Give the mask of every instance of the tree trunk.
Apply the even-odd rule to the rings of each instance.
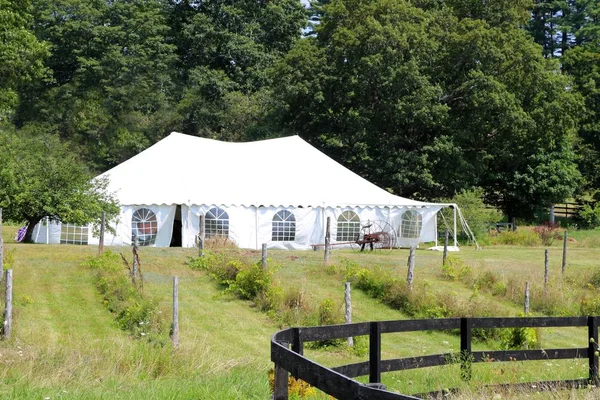
[[[24,244],[25,243],[31,243],[33,242],[32,237],[35,226],[41,221],[43,217],[32,217],[34,218],[29,218],[27,219],[28,223],[27,230],[23,239]]]

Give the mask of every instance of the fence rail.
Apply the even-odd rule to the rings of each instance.
[[[528,361],[532,360],[575,359],[588,358],[588,380],[572,380],[545,382],[536,382],[540,387],[579,386],[590,383],[597,386],[599,382],[598,373],[598,324],[600,317],[590,316],[588,317],[536,317],[514,318],[461,318],[418,320],[405,320],[370,322],[314,327],[291,328],[277,332],[271,339],[271,360],[275,365],[275,381],[274,400],[288,400],[288,378],[289,374],[338,399],[385,400],[415,400],[420,398],[414,396],[389,392],[380,384],[382,371],[388,372],[444,365],[457,360],[457,355],[450,353],[395,359],[381,360],[381,334],[402,332],[459,329],[461,339],[458,360],[461,365],[461,375],[465,380],[471,377],[471,364],[481,362]],[[587,327],[589,347],[577,348],[535,350],[471,351],[472,330],[478,328],[484,329],[530,327]],[[369,335],[369,361],[330,368],[321,365],[303,356],[303,343],[312,341],[343,338]],[[369,375],[369,384],[360,383],[352,378]]]
[[[570,218],[577,216],[581,205],[577,203],[564,203],[560,204],[554,204],[554,213],[555,217],[559,217]]]

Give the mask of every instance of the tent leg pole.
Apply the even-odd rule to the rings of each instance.
[[[255,249],[258,250],[258,206],[255,206]]]
[[[454,215],[454,222],[453,220],[454,226],[454,247],[457,248],[457,206],[456,203],[453,207]]]

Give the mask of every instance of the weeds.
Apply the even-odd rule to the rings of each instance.
[[[107,309],[113,314],[120,329],[127,330],[136,338],[144,338],[151,342],[161,345],[165,345],[166,341],[163,337],[165,322],[161,318],[157,303],[144,297],[125,272],[119,255],[107,251],[97,257],[89,259],[84,265],[92,269],[96,272],[95,284],[97,289],[103,296],[103,302]]]

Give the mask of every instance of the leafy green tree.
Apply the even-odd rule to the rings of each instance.
[[[561,75],[558,64],[543,58],[541,50],[520,27],[527,11],[526,2],[513,2],[511,7],[472,8],[469,1],[423,2],[416,8],[412,2],[347,0],[334,0],[326,6],[315,36],[301,40],[274,69],[274,94],[282,103],[273,113],[283,133],[297,133],[331,156],[380,186],[400,195],[426,199],[449,197],[465,189],[482,186],[487,203],[498,206],[511,216],[530,216],[539,208],[543,208],[572,194],[579,178],[573,151],[579,97],[569,91],[570,80]]]
[[[30,125],[16,132],[12,127],[4,125],[0,129],[0,204],[7,219],[27,222],[28,226],[24,241],[30,242],[35,225],[45,217],[49,217],[52,221],[61,221],[76,224],[85,224],[98,221],[103,210],[109,220],[118,215],[119,209],[113,196],[106,191],[107,181],[92,180],[90,175],[71,147],[61,141],[50,126]]]
[[[581,192],[586,192],[600,202],[600,194],[597,190],[600,186],[600,3],[585,0],[576,2],[578,7],[577,11],[580,16],[578,23],[573,27],[577,45],[565,53],[561,60],[564,71],[574,80],[574,90],[583,96],[585,106],[580,108],[581,122],[579,129],[579,140],[577,149],[579,156],[579,166],[585,179]]]
[[[558,63],[543,58],[538,47],[528,39],[526,33],[515,27],[510,28],[490,27],[482,21],[464,19],[460,22],[456,31],[448,36],[448,43],[442,76],[444,80],[445,100],[450,109],[448,122],[449,133],[445,141],[451,144],[450,148],[462,156],[462,161],[471,167],[458,174],[458,179],[466,179],[483,188],[487,202],[503,209],[509,217],[532,217],[538,209],[543,209],[572,195],[580,182],[573,149],[576,136],[578,109],[582,106],[580,97],[567,89],[571,84],[569,79],[561,74]],[[446,175],[453,170],[452,159],[446,155],[436,166],[434,174],[441,172]],[[471,171],[471,178],[465,176],[464,171]]]
[[[169,2],[168,12],[171,29],[170,41],[177,46],[179,78],[183,96],[177,107],[179,118],[176,128],[186,133],[228,140],[244,140],[251,130],[256,134],[261,128],[257,128],[268,103],[264,90],[270,83],[267,71],[277,58],[286,53],[300,36],[302,28],[306,25],[307,13],[299,0],[256,1],[244,0],[229,3],[218,0],[198,1],[173,1]]]
[[[31,30],[32,21],[31,10],[31,2],[27,0],[0,0],[0,121],[7,119],[18,103],[18,88],[22,83],[44,77],[45,73],[43,62],[48,53],[46,44],[38,40]]]
[[[47,122],[60,127],[61,136],[77,144],[84,157],[98,170],[103,170],[130,157],[165,135],[173,117],[173,106],[176,87],[173,80],[176,47],[166,42],[168,30],[163,0],[106,1],[102,0],[33,0],[35,8],[34,25],[36,36],[52,45],[51,54],[47,62],[52,74],[52,82],[36,82],[24,90],[24,99],[15,119],[16,124],[21,126],[31,122]]]

